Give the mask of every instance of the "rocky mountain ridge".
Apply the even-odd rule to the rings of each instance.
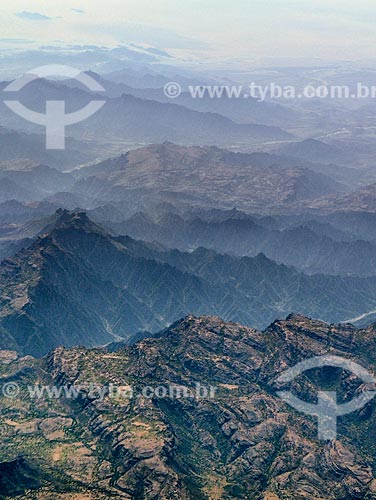
[[[103,349],[57,348],[40,361],[0,352],[1,383],[11,380],[19,384],[22,406],[1,396],[2,439],[0,492],[4,499],[65,499],[69,494],[86,500],[123,499],[173,499],[228,500],[238,498],[253,500],[300,500],[313,499],[340,500],[375,499],[376,490],[374,444],[370,430],[375,424],[374,404],[370,401],[364,409],[341,419],[337,441],[318,441],[316,419],[294,411],[276,396],[278,375],[298,362],[313,356],[331,354],[355,361],[371,371],[375,371],[375,327],[359,331],[349,325],[331,325],[292,314],[285,320],[275,322],[262,332],[213,317],[186,317],[154,337],[111,353]],[[193,390],[196,384],[215,387],[215,397],[146,397],[102,398],[84,389],[79,399],[29,399],[26,387],[34,384],[87,387],[89,382],[134,388],[138,392],[144,387],[187,387]],[[354,377],[330,368],[322,379],[319,373],[305,374],[294,382],[294,390],[310,400],[322,384],[337,389],[345,401],[352,399],[356,387]],[[33,482],[25,480],[32,474]]]
[[[186,314],[217,315],[249,325],[262,328],[275,319],[282,317],[294,310],[331,321],[341,321],[366,315],[376,307],[376,277],[363,278],[316,275],[308,276],[284,265],[279,265],[260,254],[253,258],[232,256],[201,248],[191,252],[181,252],[138,241],[126,236],[115,237],[89,219],[85,213],[59,210],[45,230],[29,247],[18,252],[16,256],[2,261],[0,265],[0,347],[38,356],[61,344],[66,346],[81,345],[92,347],[126,339],[141,331],[155,332]]]

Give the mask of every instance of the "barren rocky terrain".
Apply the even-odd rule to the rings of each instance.
[[[291,410],[275,393],[283,386],[275,381],[281,372],[298,362],[316,355],[334,354],[357,362],[374,373],[375,365],[375,327],[359,331],[350,325],[336,326],[293,315],[283,321],[278,321],[262,332],[212,317],[187,317],[155,336],[114,352],[103,349],[57,348],[41,360],[20,357],[11,352],[1,352],[1,383],[12,381],[20,385],[20,394],[14,399],[2,397],[0,401],[2,438],[0,486],[4,499],[148,499],[231,499],[236,498],[268,500],[333,499],[376,499],[373,428],[375,424],[374,403],[370,402],[365,408],[340,420],[337,441],[318,441],[316,419]],[[319,386],[335,388],[345,402],[363,387],[354,376],[333,368],[323,375],[318,371],[308,372],[293,383],[294,392],[304,392],[302,398],[314,398]],[[28,388],[36,384],[83,388],[78,399],[32,399]],[[183,397],[145,397],[142,388],[158,386],[188,388],[191,395]],[[135,388],[132,396],[96,395],[89,390],[90,382]],[[214,397],[197,397],[196,383],[215,388]]]

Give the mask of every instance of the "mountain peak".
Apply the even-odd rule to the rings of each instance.
[[[83,231],[88,232],[92,232],[103,235],[108,235],[107,231],[97,224],[90,219],[84,211],[71,211],[61,208],[56,211],[55,216],[57,218],[54,226],[52,231],[56,230],[72,228]]]

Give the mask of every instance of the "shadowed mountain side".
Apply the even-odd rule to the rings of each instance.
[[[11,348],[26,354],[40,355],[60,344],[93,346],[127,338],[140,331],[155,331],[188,313],[221,315],[226,319],[235,320],[258,327],[264,327],[274,319],[295,311],[333,321],[339,321],[375,310],[376,298],[376,278],[343,278],[332,276],[307,276],[289,267],[278,265],[261,254],[254,258],[237,258],[201,248],[192,253],[169,251],[125,237],[115,238],[93,222],[83,213],[59,211],[51,229],[37,239],[33,245],[1,263],[0,274],[0,314],[1,348]]]
[[[324,219],[303,221],[281,230],[270,227],[269,220],[265,223],[263,219],[245,215],[241,218],[238,214],[234,213],[233,219],[230,212],[225,220],[211,221],[201,219],[197,216],[181,215],[170,213],[157,214],[147,213],[138,213],[123,222],[113,222],[105,219],[100,211],[93,210],[92,215],[95,219],[97,214],[102,223],[119,234],[126,234],[136,239],[154,241],[171,248],[177,248],[183,251],[189,251],[198,247],[205,247],[219,252],[240,256],[254,256],[261,252],[269,258],[287,265],[292,265],[310,274],[316,273],[361,276],[371,276],[376,274],[376,245],[374,241],[365,241],[358,239],[356,235],[338,230]],[[370,229],[373,221],[369,220],[368,228]]]

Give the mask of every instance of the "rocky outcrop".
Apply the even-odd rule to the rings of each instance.
[[[10,459],[16,443],[26,460],[38,461],[39,475],[49,473],[49,484],[43,488],[33,485],[35,499],[62,498],[68,490],[85,498],[164,499],[218,499],[293,500],[313,499],[338,500],[375,499],[375,461],[372,434],[376,419],[372,401],[362,410],[339,420],[337,441],[320,441],[317,436],[317,420],[295,411],[275,394],[282,386],[275,382],[280,373],[298,362],[316,355],[333,354],[356,361],[370,371],[375,372],[375,354],[369,348],[375,342],[374,329],[357,330],[351,325],[331,325],[292,314],[286,320],[276,322],[263,332],[213,317],[188,316],[155,336],[114,352],[103,349],[57,348],[48,357],[33,364],[32,370],[19,381],[23,387],[37,380],[66,387],[81,387],[80,397],[30,401],[22,391],[23,407],[16,411],[13,404],[12,419],[4,420],[3,453]],[[337,390],[340,398],[351,399],[362,388],[353,375],[333,369],[322,373],[315,372],[302,375],[291,386],[306,400],[314,398],[319,388],[328,383]],[[19,426],[24,424],[33,407],[34,423],[28,430],[28,439],[34,442],[34,451],[26,449]],[[6,365],[8,371],[19,372],[30,360],[16,359]],[[144,388],[162,388],[171,391],[164,395],[156,391],[146,394]],[[107,387],[106,393],[95,392],[89,383]],[[213,392],[197,392],[197,383],[200,387]],[[8,404],[3,397],[0,404]]]

